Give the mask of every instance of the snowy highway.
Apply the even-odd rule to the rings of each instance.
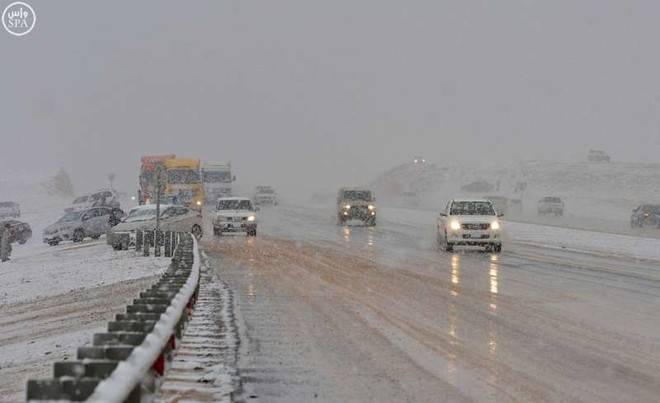
[[[510,232],[501,255],[461,249],[455,253],[437,252],[435,245],[435,213],[382,208],[377,227],[336,226],[333,206],[283,206],[261,209],[258,237],[228,236],[220,239],[204,238],[203,245],[220,277],[233,288],[240,334],[239,369],[243,385],[242,397],[254,401],[482,401],[657,401],[660,391],[660,272],[654,240],[580,231],[572,233],[568,239],[579,244],[579,251],[566,250],[561,230],[523,224],[506,225]],[[622,242],[638,247],[629,256],[616,252],[616,246]],[[535,239],[524,239],[525,232],[537,234]]]

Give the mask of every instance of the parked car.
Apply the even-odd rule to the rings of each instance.
[[[537,209],[538,215],[549,215],[562,216],[564,212],[564,202],[559,197],[553,196],[546,196],[539,200],[537,204]]]
[[[65,208],[65,212],[78,211],[85,210],[92,207],[99,207],[103,206],[107,207],[120,208],[119,197],[116,191],[109,189],[102,189],[95,192],[75,198],[71,205]]]
[[[267,205],[272,205],[276,206],[278,203],[278,199],[277,194],[271,186],[256,186],[253,199],[256,206]]]
[[[0,202],[0,218],[16,218],[20,217],[21,213],[20,208],[18,203],[10,201]]]
[[[443,247],[445,251],[452,251],[456,245],[482,246],[495,252],[500,252],[502,248],[502,224],[499,219],[503,214],[497,214],[492,202],[488,200],[451,200],[447,205],[444,212],[440,212],[437,222],[437,242],[439,247]]]
[[[16,220],[10,219],[0,221],[0,228],[2,228],[9,223],[10,227],[10,242],[17,242],[20,244],[24,244],[31,238],[32,234],[31,227],[27,223]]]
[[[129,244],[135,244],[135,234],[137,230],[152,230],[156,228],[156,216],[157,206],[153,204],[134,207],[129,213],[120,223],[109,230],[106,237],[107,243],[117,250],[123,249],[124,247],[121,242],[124,234],[128,234]],[[159,228],[163,231],[189,232],[195,235],[198,239],[202,237],[203,233],[203,224],[201,211],[184,206],[164,204],[160,206],[160,215]]]
[[[50,245],[56,245],[63,241],[70,240],[74,242],[81,242],[87,237],[97,239],[120,221],[124,214],[122,210],[118,208],[104,207],[93,207],[80,211],[72,211],[68,212],[55,223],[49,226],[44,230],[43,237],[43,241]]]
[[[645,204],[637,207],[633,210],[630,221],[632,228],[641,228],[647,226],[651,226],[660,228],[660,205]]]
[[[587,159],[591,162],[605,162],[609,163],[611,160],[610,156],[604,151],[602,150],[591,149],[588,153]]]
[[[227,233],[245,232],[249,236],[257,236],[257,222],[256,209],[249,198],[241,197],[232,197],[228,198],[219,198],[216,205],[216,211],[213,223],[213,229],[214,235],[218,236]]]

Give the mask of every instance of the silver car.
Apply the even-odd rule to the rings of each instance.
[[[85,210],[68,212],[55,223],[47,227],[43,233],[43,242],[52,245],[56,245],[63,241],[70,240],[74,242],[81,242],[87,237],[97,239],[120,221],[124,215],[123,211],[117,208],[107,207],[94,207]]]
[[[108,231],[107,238],[107,243],[117,250],[124,248],[121,243],[123,234],[129,234],[129,244],[134,244],[135,240],[135,232],[138,230],[153,230],[156,226],[156,205],[151,204],[139,206],[131,209],[127,217],[120,223]],[[160,230],[165,231],[190,232],[194,234],[198,239],[202,237],[203,231],[202,215],[198,210],[176,205],[160,205]]]

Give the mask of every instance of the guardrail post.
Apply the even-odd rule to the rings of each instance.
[[[136,233],[136,242],[135,240],[136,251],[138,251],[138,252],[142,250],[143,238],[143,231],[141,230],[137,230]]]

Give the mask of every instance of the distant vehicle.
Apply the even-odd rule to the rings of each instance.
[[[401,200],[404,205],[404,207],[418,207],[419,205],[419,198],[418,193],[410,191],[406,191],[408,192],[403,192],[401,195]]]
[[[337,198],[337,209],[338,225],[344,225],[347,221],[357,219],[369,226],[376,226],[376,211],[375,198],[373,194],[370,190],[363,188],[342,188],[338,191]]]
[[[243,197],[231,197],[229,198],[221,198],[217,201],[216,208],[216,214],[213,221],[213,229],[214,235],[219,236],[228,233],[244,232],[249,236],[257,236],[257,222],[256,209],[249,198]]]
[[[591,149],[588,153],[587,159],[591,162],[610,162],[610,157],[605,151],[601,150]]]
[[[122,245],[123,234],[128,234],[129,244],[135,244],[135,234],[137,230],[153,230],[156,226],[156,213],[157,207],[154,203],[149,205],[137,206],[130,210],[128,215],[118,224],[109,230],[107,234],[107,243],[112,246],[116,250],[121,250],[129,245]],[[163,231],[189,232],[195,235],[198,239],[202,237],[203,233],[203,225],[202,216],[199,210],[189,208],[189,207],[164,204],[160,206],[160,217],[159,228]]]
[[[159,166],[165,171],[165,160],[177,158],[175,154],[168,154],[166,155],[159,155],[141,156],[141,162],[139,179],[138,202],[141,205],[148,204],[156,202],[156,191],[157,181],[156,172]]]
[[[0,202],[0,218],[16,218],[20,217],[21,213],[19,204],[15,202],[9,201]]]
[[[482,246],[495,252],[501,252],[502,246],[502,224],[499,219],[503,214],[497,214],[492,202],[488,200],[451,200],[447,205],[444,212],[440,212],[437,222],[437,244],[449,253],[456,245]]]
[[[69,211],[55,223],[47,227],[43,233],[43,242],[52,245],[56,245],[63,241],[70,240],[74,242],[81,242],[87,237],[97,239],[120,221],[124,214],[122,210],[118,208],[108,207],[93,207],[86,210],[78,211]]]
[[[646,226],[651,226],[660,228],[660,205],[644,204],[646,205],[641,205],[635,208],[632,213],[630,222],[632,228],[642,228]]]
[[[88,209],[92,207],[99,207],[103,206],[105,207],[120,208],[119,197],[116,191],[111,189],[102,189],[95,192],[77,197],[69,207],[65,208],[65,212],[80,211]]]
[[[255,189],[253,198],[255,206],[270,205],[278,205],[278,199],[277,194],[271,186],[265,186],[256,186]]]
[[[164,197],[169,203],[194,208],[200,209],[204,201],[204,191],[200,173],[200,163],[199,159],[189,159],[176,158],[164,160],[167,176],[164,192]]]
[[[421,156],[414,156],[413,161],[414,164],[422,164],[426,163],[426,160]]]
[[[494,186],[486,181],[477,181],[461,186],[461,191],[466,192],[472,193],[476,193],[489,192],[493,190]]]
[[[205,198],[205,203],[214,205],[220,197],[230,197],[232,194],[232,182],[236,180],[235,176],[232,176],[231,167],[230,163],[225,164],[219,163],[203,163],[201,172]]]
[[[24,244],[31,238],[32,234],[31,227],[27,223],[16,220],[10,219],[8,220],[0,220],[0,228],[3,228],[6,224],[10,224],[10,242],[17,242],[20,244]]]
[[[537,209],[538,215],[548,215],[563,216],[564,210],[564,202],[559,197],[551,196],[547,196],[540,199],[537,204]]]

